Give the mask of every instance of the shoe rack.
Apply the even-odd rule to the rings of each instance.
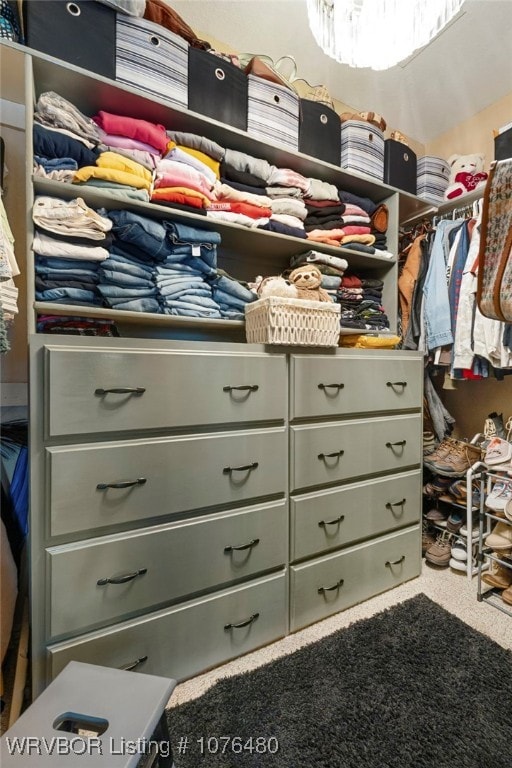
[[[487,602],[494,607],[512,617],[512,587],[503,587],[491,586],[484,582],[483,577],[484,569],[491,568],[493,563],[503,567],[510,571],[510,582],[512,586],[512,519],[506,516],[502,516],[493,510],[485,509],[482,503],[479,516],[479,530],[477,560],[477,600]],[[511,548],[499,553],[486,544],[487,535],[490,529],[495,527],[497,523],[505,524],[510,530]],[[489,493],[494,483],[504,480],[503,475],[487,469],[482,474],[482,500],[485,491]]]
[[[460,530],[451,532],[447,525],[447,521],[428,521],[431,527],[440,532],[447,532],[452,534],[454,544],[458,537],[466,540],[467,559],[464,570],[469,581],[477,574],[479,569],[478,557],[479,527],[474,526],[474,519],[479,520],[484,508],[485,495],[482,491],[483,487],[482,479],[486,466],[483,462],[476,462],[459,478],[453,477],[453,481],[465,478],[467,495],[465,503],[450,499],[446,493],[431,497],[441,509],[451,508],[460,511],[465,520]],[[481,489],[479,502],[474,498],[473,485],[475,481],[480,484]],[[424,496],[430,496],[424,492]],[[429,470],[434,474],[433,470]]]

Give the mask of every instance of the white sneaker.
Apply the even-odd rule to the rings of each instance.
[[[504,510],[507,503],[512,497],[512,482],[509,480],[497,480],[494,484],[491,491],[485,499],[485,506],[491,510],[496,511]]]
[[[452,545],[451,552],[452,559],[462,562],[467,562],[467,544],[465,539],[458,538],[454,544]]]
[[[495,437],[491,439],[486,451],[484,460],[486,464],[493,466],[493,465],[504,464],[511,461],[512,457],[512,444],[498,437]]]
[[[465,572],[467,571],[467,563],[457,560],[452,557],[449,562],[449,566],[456,571]],[[472,569],[477,567],[477,563],[474,557],[471,565]]]

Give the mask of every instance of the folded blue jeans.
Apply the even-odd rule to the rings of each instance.
[[[122,286],[137,288],[150,288],[154,287],[154,282],[149,279],[144,279],[138,276],[134,276],[121,271],[101,269],[101,282],[107,282],[116,284]]]
[[[158,300],[150,298],[142,298],[140,299],[134,299],[118,303],[112,306],[117,310],[142,312],[162,313]]]
[[[106,211],[106,215],[113,221],[113,231],[116,237],[126,245],[143,252],[142,256],[146,255],[158,261],[163,261],[172,249],[172,245],[167,238],[167,231],[161,222],[147,218],[126,210]]]
[[[245,303],[255,301],[258,297],[246,287],[240,284],[240,283],[225,276],[221,275],[211,282],[211,284],[214,289],[233,296],[241,300]]]
[[[101,299],[96,292],[78,288],[63,287],[50,289],[40,292],[36,292],[36,299],[40,301],[46,301],[50,302],[55,300],[64,299],[69,299],[69,303],[73,303],[73,300],[84,302],[98,303],[98,300],[101,304]]]
[[[118,298],[126,300],[156,296],[157,292],[156,288],[131,288],[109,284],[104,284],[100,283],[97,288],[103,296],[107,298]]]

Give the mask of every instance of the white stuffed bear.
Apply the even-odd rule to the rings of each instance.
[[[457,198],[485,185],[488,175],[484,170],[484,154],[474,154],[462,155],[454,154],[449,158],[448,163],[450,167],[450,175],[449,184],[444,194],[445,200],[452,200]]]

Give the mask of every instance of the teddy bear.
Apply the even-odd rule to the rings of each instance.
[[[256,291],[260,300],[272,296],[276,296],[286,298],[297,298],[298,296],[297,288],[282,276],[272,276],[262,277],[260,276],[256,278],[257,286]]]
[[[484,154],[474,154],[462,155],[454,154],[449,158],[448,163],[450,167],[450,175],[449,184],[444,194],[445,200],[453,200],[467,193],[484,186],[489,175],[484,170]]]
[[[328,302],[332,301],[331,297],[321,286],[322,275],[319,269],[311,264],[295,268],[289,275],[288,278],[292,284],[296,287],[298,298],[315,301]]]

